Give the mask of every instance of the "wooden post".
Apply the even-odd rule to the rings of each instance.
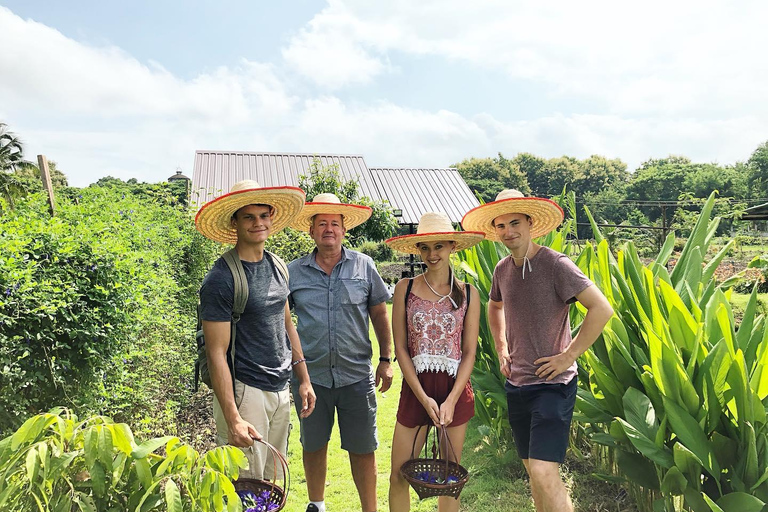
[[[44,188],[47,192],[49,201],[49,207],[51,216],[55,216],[55,201],[53,187],[47,160],[44,155],[38,155],[38,161],[40,173]]]

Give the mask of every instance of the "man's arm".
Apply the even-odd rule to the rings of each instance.
[[[510,378],[510,365],[508,343],[506,337],[506,330],[503,306],[503,302],[489,299],[488,304],[488,317],[489,325],[495,344],[496,349],[498,356],[501,371],[504,376]]]
[[[391,358],[391,334],[389,326],[389,320],[385,301],[373,306],[369,306],[368,310],[377,340],[379,344],[379,351],[381,357]],[[392,384],[393,374],[391,363],[383,362],[379,362],[376,370],[375,381],[376,387],[381,383],[379,391],[384,392],[388,390]]]
[[[202,321],[205,340],[206,354],[214,392],[219,403],[228,426],[228,443],[234,446],[245,447],[253,445],[253,439],[262,439],[261,434],[248,422],[241,418],[234,397],[232,376],[227,363],[227,351],[230,342],[231,328],[231,322],[224,322]]]
[[[577,295],[576,299],[587,309],[587,313],[576,336],[565,350],[558,355],[540,358],[533,363],[542,365],[535,372],[540,377],[546,377],[547,380],[551,380],[569,368],[576,360],[582,354],[594,343],[613,314],[613,310],[608,301],[596,285],[591,285]]]
[[[285,310],[285,325],[288,336],[291,343],[292,359],[292,369],[299,381],[299,399],[301,400],[302,406],[300,417],[304,418],[310,415],[314,409],[316,397],[310,379],[306,363],[297,330],[293,323],[290,312],[288,301],[286,301]],[[298,398],[294,396],[294,401]]]

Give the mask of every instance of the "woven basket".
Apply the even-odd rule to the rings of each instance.
[[[437,496],[451,496],[457,499],[469,478],[468,471],[458,463],[447,459],[439,459],[438,455],[440,446],[452,453],[455,460],[456,456],[445,427],[441,426],[434,434],[431,447],[432,457],[428,457],[429,434],[432,426],[428,424],[424,447],[424,457],[414,457],[415,446],[421,427],[416,432],[411,458],[402,465],[400,469],[401,474],[416,492],[421,499]],[[425,481],[418,476],[427,474],[440,479],[442,483]],[[451,477],[456,481],[448,482]]]
[[[278,463],[282,470],[283,480],[283,485],[282,487],[275,482],[264,480],[245,478],[239,478],[233,482],[236,491],[250,491],[257,494],[265,491],[269,492],[269,503],[278,505],[276,511],[282,510],[286,503],[290,485],[290,475],[288,465],[286,460],[282,453],[273,446],[265,441],[258,440],[268,447],[273,456],[274,470],[272,475],[278,475]]]

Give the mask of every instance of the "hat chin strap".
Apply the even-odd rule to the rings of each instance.
[[[530,260],[527,255],[532,247],[532,240],[529,240],[529,245],[523,257],[522,272],[522,279],[525,279],[526,265],[527,265],[529,273],[531,273],[533,269]],[[512,255],[512,259],[520,259],[519,257],[515,257]]]

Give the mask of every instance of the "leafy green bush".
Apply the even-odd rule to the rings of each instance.
[[[67,411],[56,410],[29,418],[16,432],[0,441],[0,509],[19,511],[75,511],[90,512],[112,510],[222,511],[239,512],[243,508],[231,482],[248,463],[241,450],[230,446],[219,447],[203,455],[174,437],[154,438],[138,444],[127,424],[115,423],[108,418],[97,416],[81,421]],[[153,453],[163,447],[164,455]]]
[[[272,235],[268,238],[265,248],[277,254],[288,263],[305,255],[313,251],[315,247],[315,243],[309,235],[302,231],[287,228],[280,232]]]
[[[102,411],[121,418],[133,416],[140,420],[151,411],[164,410],[170,397],[179,402],[178,390],[190,388],[193,349],[189,334],[193,329],[197,286],[219,248],[195,232],[189,213],[161,189],[146,195],[119,188],[88,187],[75,195],[58,197],[57,217],[50,218],[42,195],[31,195],[0,217],[0,412],[0,433],[16,427],[28,416],[62,402],[81,410]],[[154,371],[145,371],[149,363]]]
[[[641,264],[631,243],[614,258],[603,240],[595,249],[589,245],[576,262],[594,280],[612,304],[616,314],[582,362],[589,374],[589,389],[579,389],[576,418],[586,425],[593,441],[609,447],[624,479],[657,494],[654,510],[673,510],[676,502],[695,512],[762,510],[768,500],[768,432],[764,402],[768,395],[768,333],[764,316],[755,316],[756,293],[750,297],[740,328],[736,331],[726,288],[733,282],[717,285],[712,275],[733,242],[725,245],[709,263],[702,260],[720,219],[710,219],[715,196],[709,198],[671,274],[665,268],[675,241],[670,235],[656,260],[647,266]]]
[[[358,251],[369,256],[378,263],[391,261],[394,257],[394,252],[391,247],[384,242],[365,241],[357,247]]]

